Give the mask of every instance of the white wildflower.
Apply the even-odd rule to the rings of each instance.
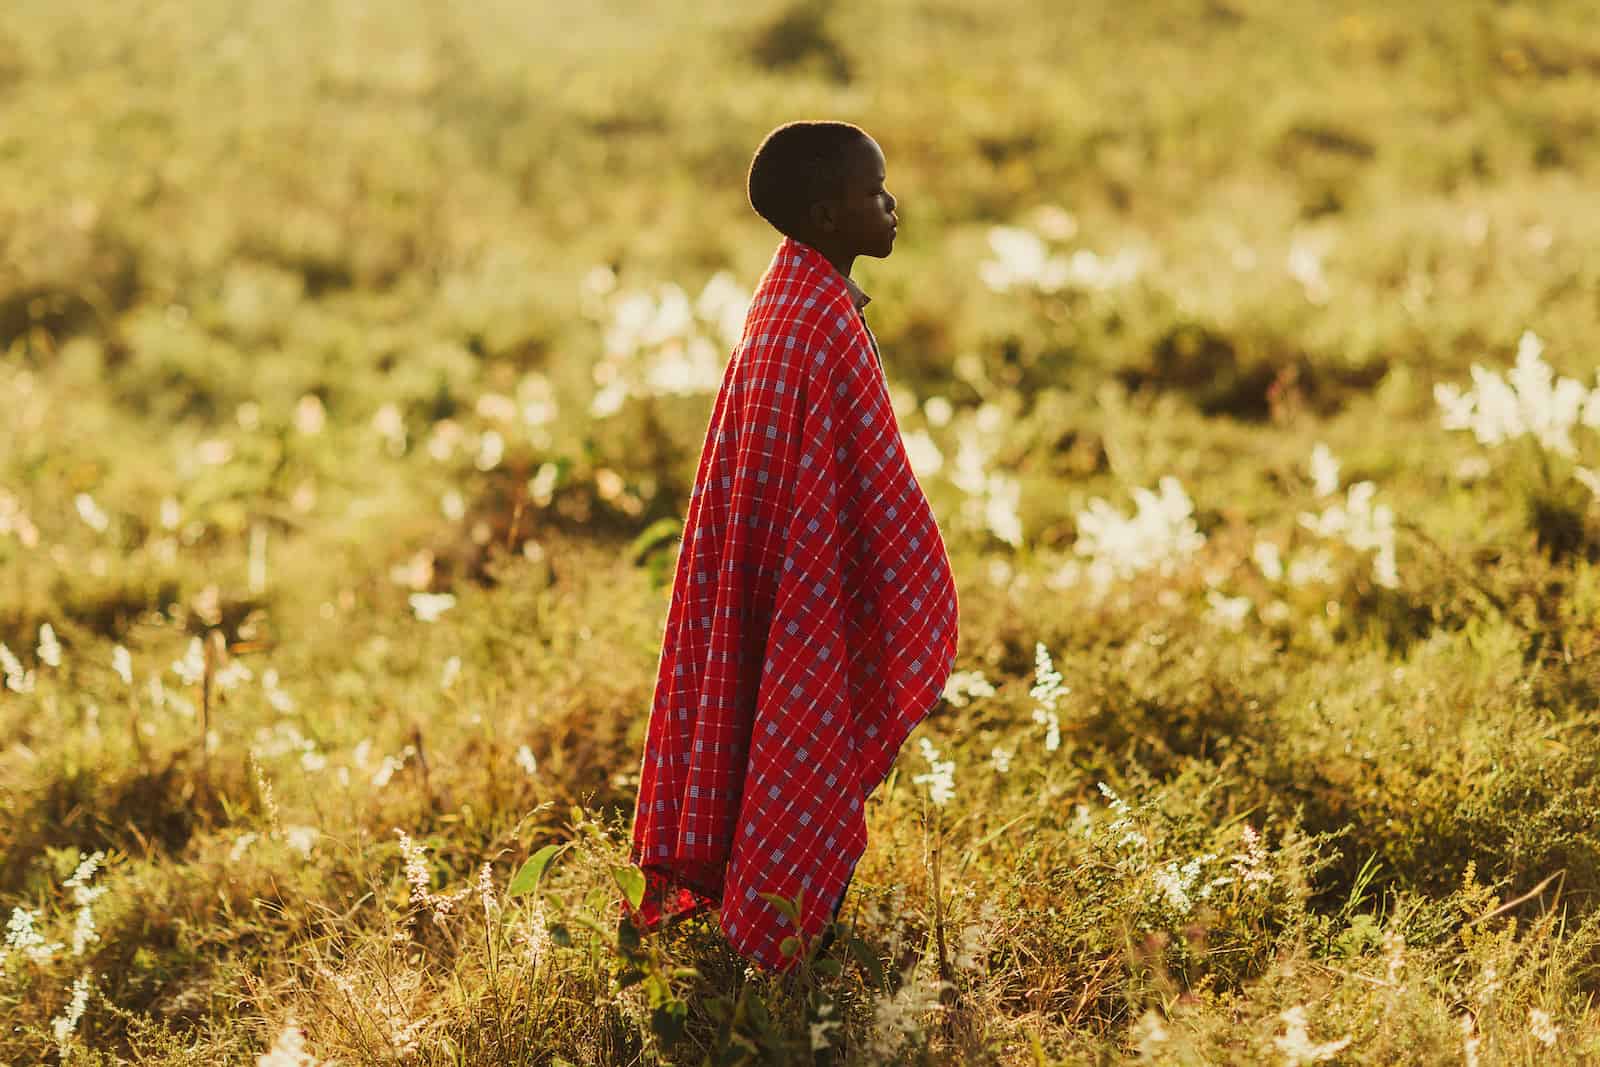
[[[1032,721],[1046,727],[1045,751],[1055,752],[1060,746],[1060,717],[1056,708],[1060,697],[1071,691],[1069,687],[1061,685],[1061,675],[1055,671],[1050,655],[1042,642],[1036,642],[1035,657],[1035,683],[1029,693],[1037,703],[1032,712]]]
[[[938,472],[942,467],[944,460],[943,454],[927,431],[919,428],[901,436],[913,472],[920,477],[926,477]]]
[[[915,976],[913,964],[904,975],[900,988],[893,993],[876,998],[873,1021],[867,1043],[873,1062],[888,1062],[906,1042],[921,1033],[920,1019],[924,1014],[940,1009],[939,993],[944,983],[919,981]]]
[[[823,1051],[829,1048],[831,1043],[829,1036],[830,1031],[842,1029],[842,1024],[836,1019],[830,1017],[836,1014],[836,1006],[830,997],[824,1000],[817,1009],[817,1021],[809,1023],[810,1046],[813,1052]]]
[[[715,328],[723,347],[730,348],[739,342],[748,310],[750,296],[727,271],[719,271],[709,279],[695,302],[695,313],[702,322]]]
[[[90,972],[86,970],[74,980],[71,999],[62,1014],[52,1019],[51,1025],[60,1056],[65,1060],[72,1037],[87,1006],[89,991]]]
[[[1212,620],[1222,627],[1234,631],[1240,631],[1252,607],[1252,602],[1248,596],[1229,597],[1215,589],[1208,589],[1206,595]]]
[[[1153,568],[1163,575],[1172,574],[1178,562],[1192,554],[1206,542],[1192,518],[1193,505],[1177,479],[1169,475],[1159,479],[1159,494],[1138,486],[1132,490],[1138,510],[1132,517],[1125,517],[1101,498],[1091,498],[1087,509],[1077,512],[1078,537],[1073,550],[1092,559],[1087,573],[1097,587],[1103,588],[1113,580],[1128,577]]]
[[[1276,543],[1264,540],[1258,540],[1253,547],[1252,558],[1266,579],[1273,582],[1281,580],[1284,574],[1284,568],[1279,547]]]
[[[1535,1039],[1547,1047],[1554,1047],[1557,1042],[1559,1030],[1548,1013],[1538,1008],[1530,1008],[1530,1032]]]
[[[471,887],[467,886],[455,895],[434,894],[431,890],[431,877],[428,870],[423,846],[417,843],[401,829],[395,828],[405,862],[405,875],[410,888],[410,902],[416,907],[425,907],[431,911],[436,922],[443,923],[453,910],[456,902],[461,899]]]
[[[1527,434],[1533,436],[1542,448],[1570,457],[1576,454],[1571,431],[1579,424],[1600,429],[1600,388],[1591,391],[1576,379],[1555,376],[1551,367],[1542,360],[1543,342],[1530,329],[1520,337],[1515,366],[1503,376],[1475,364],[1470,368],[1475,388],[1465,393],[1455,383],[1437,383],[1434,388],[1435,400],[1442,409],[1441,424],[1445,429],[1470,430],[1481,443],[1491,447]]]
[[[1600,497],[1600,471],[1579,465],[1574,472],[1575,478],[1595,495]],[[1597,395],[1600,395],[1600,390],[1597,390]]]
[[[317,1067],[319,1061],[305,1049],[304,1036],[294,1017],[290,1016],[278,1034],[271,1049],[257,1057],[256,1067]]]
[[[1106,827],[1109,834],[1120,834],[1115,843],[1117,848],[1130,847],[1142,847],[1148,844],[1148,840],[1134,825],[1133,815],[1130,806],[1104,781],[1097,783],[1097,788],[1105,798],[1115,817]]]
[[[133,681],[132,676],[132,663],[131,656],[127,649],[119,644],[114,647],[112,657],[112,668],[124,684],[131,686]]]
[[[1398,584],[1395,568],[1395,529],[1392,509],[1386,504],[1373,505],[1372,500],[1377,488],[1371,481],[1363,481],[1349,486],[1344,504],[1336,502],[1319,514],[1304,512],[1297,517],[1301,525],[1319,537],[1340,539],[1358,551],[1375,550],[1374,577],[1380,584],[1391,588]]]
[[[954,707],[965,707],[975,698],[991,697],[996,694],[992,684],[988,682],[981,671],[973,670],[953,671],[946,682],[942,695]]]
[[[1290,562],[1287,573],[1289,583],[1296,586],[1312,583],[1332,583],[1335,577],[1332,556],[1328,549],[1320,546],[1300,553]]]
[[[914,784],[928,783],[931,802],[942,807],[955,796],[953,781],[954,760],[944,761],[939,758],[940,754],[925,736],[918,739],[923,758],[930,764],[930,772],[912,777]]]
[[[537,770],[537,762],[529,746],[523,743],[517,750],[515,757],[515,761],[528,777],[534,777]]]
[[[47,963],[53,958],[55,953],[63,948],[63,943],[48,943],[36,928],[37,915],[32,911],[19,906],[14,908],[7,925],[5,947],[7,951],[20,953],[34,963]]]
[[[1039,236],[1025,228],[1009,226],[993,226],[988,232],[987,239],[994,257],[979,263],[979,278],[991,291],[1002,292],[1023,285],[1030,285],[1044,292],[1055,292],[1067,283],[1069,271],[1068,260],[1057,254],[1051,254]]]
[[[205,674],[205,660],[203,644],[199,637],[193,637],[182,659],[174,661],[171,668],[186,685],[195,685],[200,683]]]
[[[324,427],[326,420],[326,412],[321,399],[314,394],[305,394],[299,399],[293,417],[295,427],[301,434],[309,436],[319,434]]]
[[[242,858],[251,846],[259,840],[259,833],[249,831],[241,834],[236,838],[229,852],[229,863],[236,863]]]
[[[486,919],[491,917],[498,907],[498,902],[493,883],[491,863],[485,861],[480,868],[478,882],[478,890],[481,904],[484,910]]]
[[[425,622],[434,622],[445,612],[452,608],[456,602],[455,595],[448,593],[433,594],[427,593],[412,593],[409,597],[409,602],[417,618]]]
[[[1020,500],[1020,482],[1014,477],[991,472],[987,480],[987,494],[984,509],[985,525],[995,537],[1015,547],[1020,547],[1023,540],[1023,530],[1018,509]]]
[[[1136,278],[1144,265],[1145,256],[1136,249],[1124,248],[1111,257],[1102,257],[1091,250],[1080,249],[1073,253],[1067,264],[1066,280],[1069,285],[1084,289],[1103,291],[1125,285]]]
[[[1392,926],[1385,929],[1382,938],[1386,968],[1386,983],[1392,987],[1397,986],[1399,978],[1404,966],[1406,944],[1403,934]]]
[[[96,532],[103,532],[109,527],[109,518],[99,507],[91,495],[83,491],[75,495],[75,507],[80,518]]]
[[[1244,824],[1241,831],[1241,841],[1242,849],[1228,862],[1242,884],[1247,886],[1271,884],[1273,877],[1271,871],[1266,869],[1268,857],[1265,845],[1260,836],[1249,824]]]
[[[491,429],[483,432],[479,439],[479,450],[474,462],[475,467],[481,471],[490,471],[498,466],[504,456],[504,438],[496,431]]]
[[[998,746],[991,748],[990,760],[998,774],[1008,774],[1016,751]]]
[[[293,698],[281,687],[279,672],[274,668],[268,668],[262,672],[261,681],[265,697],[271,707],[278,712],[286,714],[294,709],[295,705]]]
[[[585,292],[592,295],[601,296],[608,294],[614,289],[617,281],[615,272],[611,267],[602,264],[593,266],[586,272],[582,285]]]
[[[1170,1036],[1163,1019],[1156,1009],[1152,1008],[1146,1010],[1130,1032],[1130,1037],[1134,1049],[1143,1058],[1153,1057]]]
[[[1330,297],[1330,291],[1322,260],[1329,248],[1330,238],[1326,235],[1296,234],[1292,241],[1286,260],[1287,271],[1293,279],[1301,285],[1307,300],[1313,304],[1320,305],[1326,304]]]
[[[388,784],[395,772],[404,766],[404,758],[386,755],[371,779],[371,784],[376,788],[382,788]]]
[[[1459,1021],[1459,1026],[1463,1039],[1463,1067],[1479,1067],[1478,1050],[1481,1043],[1481,1036],[1477,1031],[1475,1017],[1469,1012],[1464,1012]]]
[[[21,693],[31,692],[35,687],[35,675],[33,671],[25,670],[21,662],[4,643],[0,641],[0,671],[4,672],[6,687],[14,692]]]
[[[37,653],[42,662],[53,668],[58,668],[61,663],[61,647],[51,625],[47,621],[39,626]]]
[[[227,663],[215,672],[213,677],[218,690],[223,692],[235,689],[240,683],[253,679],[253,673],[242,661],[235,659],[230,659]]]
[[[1198,882],[1202,867],[1216,857],[1210,853],[1192,859],[1180,866],[1176,860],[1170,861],[1153,872],[1153,880],[1163,895],[1165,906],[1178,917],[1188,916],[1194,904],[1190,894]]]
[[[446,660],[442,670],[439,686],[441,691],[447,691],[452,687],[459,676],[461,669],[461,657],[453,655]]]
[[[1316,442],[1309,463],[1309,468],[1315,494],[1320,497],[1330,495],[1338,491],[1340,464],[1323,442]]]
[[[320,835],[320,831],[314,827],[306,825],[291,825],[283,827],[283,839],[290,848],[299,853],[302,857],[309,858]]]
[[[1285,1067],[1298,1067],[1303,1064],[1317,1063],[1331,1059],[1351,1043],[1354,1035],[1348,1035],[1336,1041],[1313,1045],[1308,1034],[1304,1005],[1291,1008],[1281,1013],[1279,1018],[1285,1023],[1285,1034],[1274,1038],[1274,1045],[1285,1054]]]
[[[374,430],[384,442],[389,453],[396,456],[403,455],[407,444],[407,434],[403,418],[399,408],[391,402],[380,407],[373,417],[372,424]]]
[[[466,509],[464,499],[461,493],[454,489],[450,489],[441,497],[441,510],[445,517],[452,521],[459,521],[464,517]]]
[[[962,925],[954,951],[952,963],[959,971],[981,971],[986,969],[994,929],[993,925],[998,917],[998,910],[993,901],[985,900],[977,921]]]

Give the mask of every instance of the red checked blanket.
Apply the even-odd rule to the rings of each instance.
[[[720,904],[720,927],[735,950],[773,974],[792,965],[778,948],[794,927],[760,893],[802,896],[802,929],[813,939],[829,920],[866,845],[865,799],[883,782],[907,736],[934,707],[951,672],[957,641],[958,602],[945,544],[904,449],[879,360],[842,275],[816,250],[785,238],[761,280],[714,404],[691,496],[672,591],[641,771],[631,857],[646,873],[646,898],[631,920],[643,930]]]

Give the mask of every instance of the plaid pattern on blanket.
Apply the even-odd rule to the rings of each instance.
[[[794,928],[760,893],[802,894],[802,927],[808,939],[820,934],[866,846],[865,799],[883,782],[908,734],[935,707],[953,665],[959,606],[945,544],[904,449],[880,361],[843,276],[815,249],[785,238],[760,283],[714,404],[696,476],[676,567],[641,771],[631,857],[646,872],[646,898],[632,922],[648,931],[666,919],[720,906],[720,927],[735,950],[773,974],[790,966],[778,947]]]

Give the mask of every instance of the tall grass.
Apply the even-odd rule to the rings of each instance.
[[[665,18],[619,5],[23,3],[0,33],[0,806],[0,1062],[161,1063],[803,1063],[827,1045],[859,1063],[1587,1063],[1600,1056],[1596,963],[1600,400],[1592,365],[1599,30],[1584,5],[1044,4],[704,4]],[[748,152],[779,121],[814,113],[861,121],[883,145],[906,225],[892,260],[859,264],[902,432],[952,551],[963,610],[959,673],[868,808],[869,836],[832,951],[775,980],[748,968],[705,915],[645,939],[617,921],[618,900],[637,889],[626,843],[678,532],[727,335],[775,240],[743,202]]]

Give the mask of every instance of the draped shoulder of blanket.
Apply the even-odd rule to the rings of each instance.
[[[763,276],[713,406],[680,544],[648,729],[632,835],[632,860],[646,872],[646,896],[637,912],[625,901],[621,909],[641,931],[715,906],[730,946],[772,974],[794,964],[779,948],[795,927],[762,894],[801,899],[800,927],[808,940],[821,934],[866,846],[865,800],[883,782],[908,735],[935,707],[951,671],[957,643],[958,602],[946,546],[905,451],[879,359],[841,275],[814,248],[785,238]]]

